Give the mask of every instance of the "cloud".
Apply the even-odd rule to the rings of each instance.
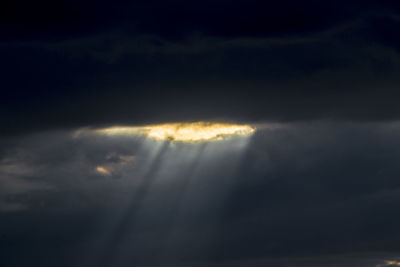
[[[1,186],[0,191],[0,212],[6,212],[23,210],[29,208],[29,196],[27,200],[26,198],[29,194],[36,193],[44,190],[48,190],[50,186],[42,181],[35,179],[35,175],[39,175],[38,168],[26,164],[18,158],[6,158],[0,161],[0,182]]]
[[[208,266],[213,267],[225,267],[229,266],[238,267],[242,267],[246,266],[253,267],[269,266],[284,267],[294,266],[305,267],[323,267],[327,266],[332,267],[345,267],[349,266],[364,267],[375,267],[375,263],[382,262],[382,258],[393,255],[382,253],[378,253],[376,254],[345,254],[327,255],[323,255],[316,257],[295,257],[283,258],[279,257],[271,258],[262,258],[247,260],[226,261],[186,263],[186,266],[191,267],[204,267]],[[175,267],[181,265],[173,264],[163,264],[159,265],[153,265],[159,267]]]
[[[88,0],[83,3],[61,1],[58,7],[48,1],[37,5],[26,3],[23,8],[12,7],[3,11],[2,16],[2,23],[6,25],[2,39],[7,40],[24,39],[55,40],[78,35],[84,35],[91,32],[99,32],[105,28],[117,28],[127,30],[134,34],[150,33],[171,39],[177,39],[194,32],[200,32],[208,35],[225,36],[266,36],[318,31],[347,20],[372,14],[394,13],[399,9],[396,1],[386,0],[378,2],[369,0],[365,1],[361,4],[357,1],[337,1],[323,4],[318,2],[305,0],[300,3],[289,0],[279,2],[239,1],[234,2],[224,1],[208,1],[198,2],[194,5],[182,0],[172,1],[168,4],[157,1],[146,3],[119,1],[112,8],[105,2],[96,2]],[[49,14],[47,7],[54,12]]]
[[[256,129],[249,125],[232,124],[226,123],[204,122],[188,122],[184,123],[172,123],[131,127],[127,126],[116,126],[94,130],[88,134],[98,134],[114,136],[144,136],[147,138],[160,141],[181,142],[189,143],[219,141],[237,136],[247,136],[253,134]],[[84,131],[82,130],[77,133]]]
[[[376,266],[378,267],[385,266],[400,266],[400,262],[399,262],[395,260],[386,260],[384,264],[380,264]]]
[[[297,262],[293,257],[300,254],[315,259],[324,254],[370,253],[398,251],[396,229],[399,219],[393,211],[398,209],[400,185],[398,180],[399,134],[399,123],[352,123],[316,121],[307,123],[301,122],[261,127],[249,138],[235,138],[214,143],[165,143],[136,136],[75,135],[73,131],[58,131],[15,137],[2,150],[2,192],[2,215],[0,230],[8,232],[7,238],[14,242],[27,244],[19,247],[23,254],[34,243],[38,245],[36,255],[26,258],[37,261],[44,255],[39,251],[47,251],[53,239],[64,240],[61,247],[52,249],[54,257],[63,257],[72,251],[81,250],[86,255],[79,258],[88,266],[98,266],[100,261],[122,267],[131,264],[155,265],[195,262],[214,264],[262,264],[255,259],[281,257],[289,260],[264,260],[272,265],[283,266]],[[369,260],[357,259],[350,266],[375,266],[394,257],[384,256]],[[346,266],[347,260],[339,263],[323,257],[319,262],[301,263],[305,266]],[[30,230],[23,237],[18,234],[23,225],[30,225]],[[21,224],[13,225],[12,215],[21,218]],[[109,172],[101,176],[96,170],[100,166]],[[5,250],[12,254],[17,249],[7,245]],[[67,260],[65,264],[77,264]]]
[[[7,135],[45,129],[60,129],[90,126],[100,127],[115,124],[142,124],[181,121],[212,120],[226,120],[234,122],[282,122],[320,119],[350,121],[379,121],[396,120],[399,116],[396,100],[400,57],[396,40],[390,38],[397,27],[398,20],[392,14],[377,16],[369,16],[339,23],[323,30],[280,36],[229,36],[195,35],[176,40],[149,33],[132,35],[128,32],[112,30],[89,36],[52,42],[36,41],[2,43],[0,51],[3,59],[1,64],[10,74],[4,80],[7,99],[1,106],[1,111],[14,116],[3,116],[0,126],[2,135]],[[58,88],[56,94],[53,88]]]
[[[201,266],[380,266],[397,263],[400,237],[398,233],[400,200],[399,159],[400,155],[398,91],[400,64],[398,4],[391,0],[368,1],[336,1],[332,3],[307,1],[190,3],[181,1],[113,4],[82,1],[78,4],[58,2],[59,9],[48,3],[1,10],[2,31],[0,51],[2,79],[0,109],[0,160],[0,266],[38,266],[150,267]],[[158,124],[178,121],[218,121],[259,125],[253,135],[229,138],[216,142],[187,143],[152,140],[140,135],[111,135],[77,134],[76,130],[107,128],[113,125],[139,125]]]

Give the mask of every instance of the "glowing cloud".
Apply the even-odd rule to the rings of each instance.
[[[163,124],[132,127],[122,127],[118,126],[94,130],[96,133],[108,135],[142,135],[155,140],[163,141],[165,140],[175,142],[187,142],[189,143],[222,140],[234,136],[245,136],[250,135],[255,132],[255,128],[249,125],[245,125],[224,123],[202,122],[193,122],[189,123],[169,123]]]
[[[375,267],[393,266],[400,266],[400,261],[392,260],[388,261],[390,260],[386,260],[384,264],[380,264]]]
[[[388,266],[400,266],[400,262],[392,260],[393,261],[385,261],[385,264]]]
[[[97,172],[103,175],[110,175],[110,171],[106,168],[102,166],[98,166],[95,168],[96,172]]]

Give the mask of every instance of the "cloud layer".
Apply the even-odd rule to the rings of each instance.
[[[139,137],[93,136],[77,136],[72,132],[51,132],[10,139],[2,146],[1,175],[2,188],[0,202],[2,240],[0,245],[7,255],[2,261],[19,265],[34,261],[48,267],[64,258],[65,265],[110,266],[180,264],[192,262],[193,266],[224,266],[229,264],[263,266],[267,263],[273,266],[304,266],[333,266],[374,266],[395,258],[398,245],[397,227],[399,219],[395,212],[398,208],[399,176],[398,158],[400,153],[398,139],[400,127],[397,123],[340,123],[314,122],[275,125],[258,130],[253,137],[241,137],[210,144],[198,143],[194,144],[164,143]],[[366,253],[367,257],[346,258],[349,253]],[[25,254],[24,258],[12,258],[17,253]],[[107,172],[99,171],[99,166]]]
[[[290,34],[235,34],[189,33],[178,39],[155,32],[133,32],[121,28],[102,30],[95,33],[51,41],[42,39],[10,40],[0,45],[1,69],[8,74],[3,79],[5,97],[1,101],[0,111],[9,116],[2,116],[0,123],[1,135],[8,135],[30,131],[116,124],[139,124],[202,120],[221,120],[254,122],[271,121],[295,121],[319,119],[353,121],[386,121],[399,119],[400,113],[397,103],[400,66],[399,43],[395,36],[400,36],[399,18],[394,12],[382,12],[379,8],[365,14],[338,21],[319,30],[297,31]]]

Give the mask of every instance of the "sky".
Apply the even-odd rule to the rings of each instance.
[[[162,1],[158,0],[140,1],[61,1],[15,2],[0,10],[0,198],[0,266],[11,267],[37,266],[42,267],[229,267],[371,267],[400,266],[400,179],[400,110],[398,89],[400,82],[400,4],[397,0],[275,1]],[[204,140],[210,133],[198,126],[229,125],[223,132],[213,129],[213,140]],[[233,133],[226,133],[231,126],[236,127]]]

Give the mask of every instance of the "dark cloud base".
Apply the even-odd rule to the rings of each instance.
[[[400,248],[398,244],[399,204],[399,128],[398,123],[339,123],[315,122],[284,124],[259,130],[247,143],[242,138],[205,145],[163,144],[138,138],[89,136],[72,137],[71,132],[50,132],[18,138],[2,146],[1,179],[3,186],[0,200],[1,218],[0,222],[2,262],[5,266],[133,266],[294,266],[374,266],[386,259],[393,259]],[[94,171],[97,165],[107,167],[111,172],[106,175]]]

